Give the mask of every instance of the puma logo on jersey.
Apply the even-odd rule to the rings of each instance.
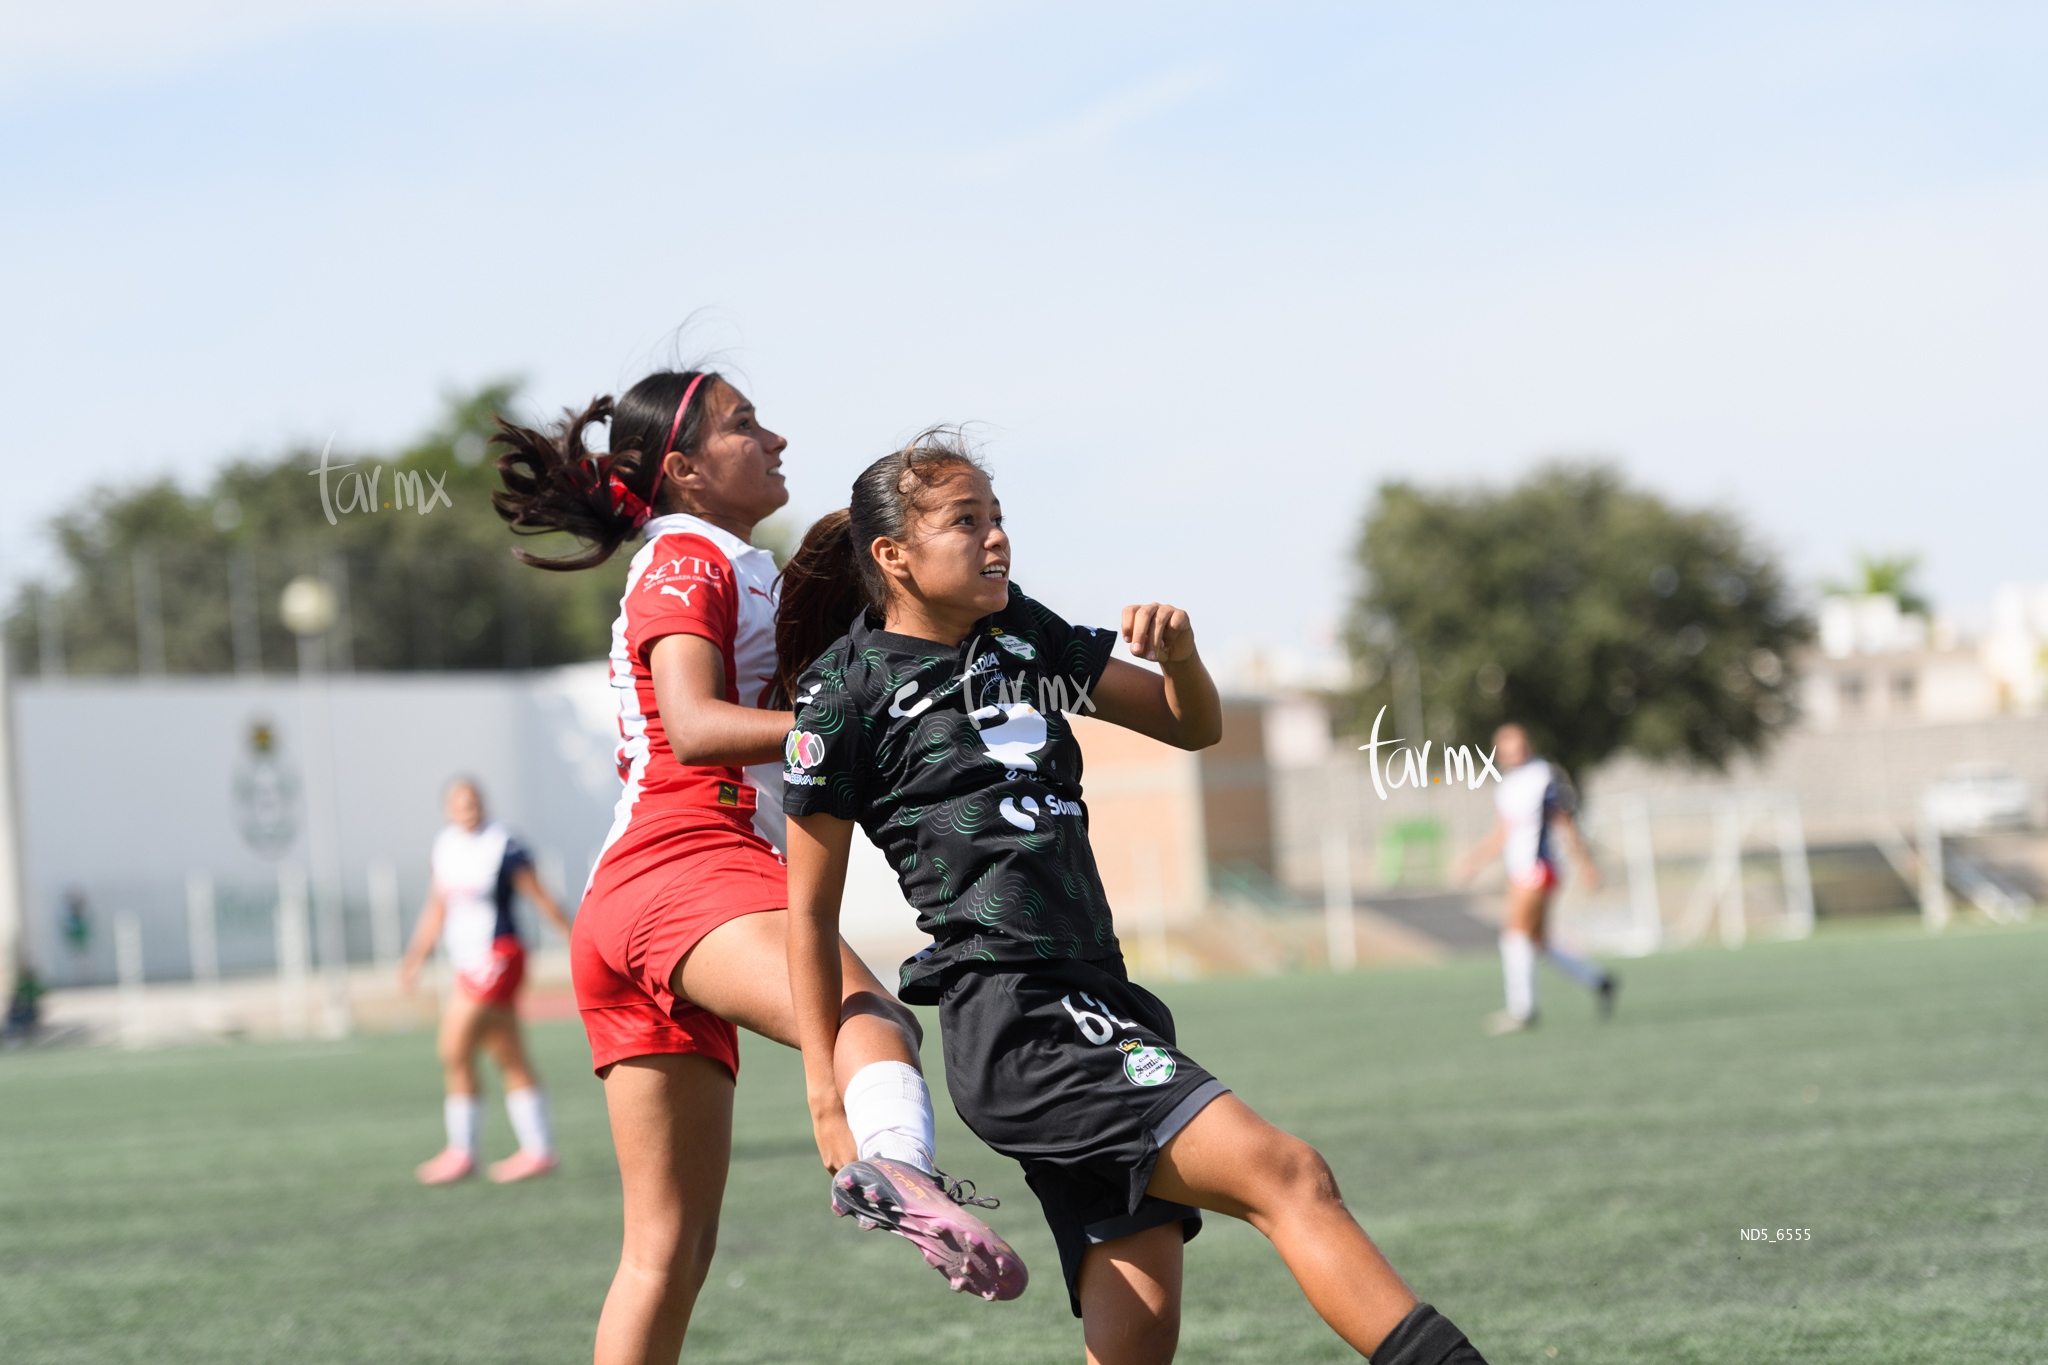
[[[770,594],[752,585],[747,585],[747,591],[755,595],[765,598],[770,598]]]
[[[690,605],[690,595],[702,584],[693,584],[690,588],[679,590],[673,586],[663,585],[658,589],[660,594],[673,596],[681,599],[685,606]]]

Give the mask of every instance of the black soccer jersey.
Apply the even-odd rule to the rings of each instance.
[[[957,648],[869,627],[864,616],[806,672],[797,687],[795,723],[787,742],[784,807],[789,816],[823,813],[857,821],[890,862],[934,947],[903,965],[900,994],[909,1003],[936,1003],[947,969],[969,960],[1022,965],[1060,959],[1101,960],[1121,955],[1091,849],[1081,788],[1082,756],[1064,712],[1087,710],[1115,643],[1112,631],[1071,626],[1012,586],[1006,608],[980,621]]]

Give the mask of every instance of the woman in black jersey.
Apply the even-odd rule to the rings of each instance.
[[[782,679],[796,704],[784,778],[789,828],[789,966],[817,1139],[840,1184],[858,1180],[831,1065],[840,1009],[839,906],[854,823],[887,855],[934,946],[903,965],[901,999],[939,1006],[949,1090],[962,1118],[988,1145],[1018,1160],[1051,1225],[1090,1361],[1108,1365],[1171,1360],[1177,1342],[1183,1245],[1208,1209],[1246,1219],[1271,1239],[1314,1307],[1345,1341],[1380,1365],[1481,1361],[1459,1330],[1416,1299],[1347,1211],[1328,1165],[1310,1146],[1268,1124],[1177,1046],[1172,1016],[1161,1001],[1129,982],[1087,836],[1079,747],[1064,713],[1079,710],[1188,750],[1216,742],[1221,710],[1185,612],[1159,603],[1124,608],[1121,634],[1135,656],[1157,662],[1159,674],[1110,658],[1115,633],[1071,626],[1009,584],[1011,548],[988,476],[963,446],[935,432],[870,466],[855,484],[849,509],[820,521],[786,570],[778,630],[779,658],[816,660],[800,677]]]

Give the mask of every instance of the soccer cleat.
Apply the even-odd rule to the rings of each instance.
[[[1538,1017],[1533,1013],[1526,1017],[1518,1017],[1503,1009],[1487,1016],[1483,1022],[1484,1031],[1490,1036],[1501,1036],[1512,1033],[1526,1031],[1534,1028]]]
[[[899,1162],[879,1159],[858,1161],[841,1168],[833,1180],[832,1204],[835,1214],[853,1217],[860,1228],[891,1230],[911,1241],[957,1292],[972,1292],[990,1301],[1015,1299],[1024,1292],[1029,1275],[1019,1254],[964,1205],[994,1208],[998,1201],[975,1195],[972,1183],[931,1175]]]
[[[1599,1018],[1604,1021],[1612,1018],[1620,983],[1618,979],[1613,973],[1603,975],[1600,985],[1596,989],[1596,1000]]]
[[[532,1153],[522,1149],[488,1167],[489,1178],[496,1183],[512,1183],[553,1173],[558,1167],[558,1159],[551,1153]]]
[[[462,1180],[474,1173],[476,1164],[470,1152],[456,1147],[448,1147],[436,1156],[416,1168],[416,1178],[424,1185],[446,1185]]]

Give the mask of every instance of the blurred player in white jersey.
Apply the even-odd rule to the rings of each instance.
[[[1589,890],[1599,887],[1599,875],[1574,821],[1575,798],[1564,773],[1534,753],[1528,735],[1519,724],[1502,725],[1494,738],[1502,776],[1494,796],[1499,819],[1488,838],[1461,858],[1454,875],[1459,882],[1467,881],[1485,860],[1499,854],[1509,875],[1500,941],[1506,1008],[1488,1017],[1487,1031],[1498,1035],[1527,1029],[1537,1021],[1535,965],[1539,953],[1596,996],[1602,1019],[1610,1016],[1618,983],[1613,976],[1587,960],[1562,951],[1547,940],[1546,923],[1550,900],[1560,880],[1558,842],[1564,843]]]
[[[448,824],[434,840],[430,889],[413,940],[399,970],[401,987],[409,994],[438,938],[444,945],[457,987],[446,1001],[438,1042],[445,1083],[446,1149],[416,1169],[421,1184],[448,1184],[473,1174],[479,1162],[481,1104],[475,1058],[479,1045],[489,1050],[500,1066],[506,1085],[505,1103],[520,1150],[489,1167],[492,1180],[505,1183],[547,1174],[556,1168],[545,1096],[526,1056],[516,1010],[516,995],[525,972],[525,953],[512,912],[514,891],[527,896],[566,938],[571,924],[536,877],[527,853],[500,822],[487,822],[481,795],[474,782],[460,777],[449,785],[443,802]]]

